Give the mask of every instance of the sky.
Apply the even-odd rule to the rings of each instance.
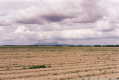
[[[72,44],[77,45],[82,44],[86,44],[90,45],[95,44],[119,44],[119,0],[0,0],[0,45],[23,45],[44,44]]]

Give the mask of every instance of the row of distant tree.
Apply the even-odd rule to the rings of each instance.
[[[85,47],[119,47],[119,45],[77,45],[76,46]],[[75,45],[68,45],[71,46],[75,46]]]
[[[119,47],[119,45],[92,45],[95,47]]]
[[[119,45],[67,45],[69,46],[73,46],[76,47],[74,46],[85,47],[119,47]]]
[[[38,46],[36,47],[45,46],[63,46],[76,47],[76,46],[79,47],[119,47],[119,45],[68,45],[64,44],[66,45],[62,44],[63,45],[59,44],[61,45],[4,45],[0,47],[11,47],[9,46],[14,47],[33,47]]]

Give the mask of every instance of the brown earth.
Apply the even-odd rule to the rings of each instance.
[[[0,48],[0,80],[82,80],[99,80],[100,78],[109,80],[112,79],[118,79],[119,77],[119,48],[115,47],[32,47],[15,48],[11,47],[12,48]],[[48,67],[44,68],[33,68],[31,69],[28,67],[39,66],[41,65],[45,65]],[[96,77],[97,78],[92,78],[92,77]]]

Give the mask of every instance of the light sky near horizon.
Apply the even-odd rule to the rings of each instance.
[[[0,45],[18,45],[39,44],[45,44],[49,43],[56,44],[56,43],[63,44],[119,44],[119,0],[0,0]]]

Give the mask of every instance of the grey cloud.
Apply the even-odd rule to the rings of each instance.
[[[42,18],[50,22],[59,22],[64,20],[65,19],[70,17],[58,14],[49,14],[47,15],[43,15]]]
[[[28,19],[20,20],[16,21],[16,23],[27,24],[44,24],[50,22],[60,22],[68,18],[72,18],[70,16],[66,16],[57,14],[48,14],[46,15],[42,15]]]
[[[16,23],[25,24],[43,24],[42,20],[38,19],[28,19],[24,20],[20,20],[16,21]]]
[[[62,21],[66,19],[72,20],[72,18],[76,19],[77,21],[75,22],[82,23],[90,23],[95,22],[102,17],[99,11],[98,10],[99,6],[95,3],[99,3],[98,2],[94,0],[90,1],[86,0],[85,1],[81,0],[77,1],[69,0],[71,1],[59,1],[59,2],[58,4],[56,1],[53,2],[52,2],[53,0],[50,2],[49,0],[49,3],[46,1],[39,2],[40,5],[38,6],[32,6],[30,9],[30,7],[20,11],[20,13],[18,13],[18,23],[32,24],[36,23],[40,24],[38,23],[51,22],[58,22]],[[61,2],[64,2],[64,4],[60,3]],[[53,3],[56,2],[56,4]],[[53,6],[52,4],[53,4],[55,5]],[[45,5],[42,5],[43,4]],[[43,7],[45,8],[42,8]],[[59,4],[57,5],[59,6],[56,5]]]
[[[103,44],[115,44],[119,43],[119,22],[118,24],[119,18],[118,14],[119,12],[119,5],[118,7],[119,1],[115,0],[99,0],[101,1],[94,0],[88,1],[90,0],[76,0],[78,1],[70,0],[44,0],[40,1],[36,0],[24,0],[19,1],[13,0],[7,1],[9,0],[6,0],[1,3],[0,4],[0,11],[1,9],[0,16],[1,20],[0,21],[0,44],[33,44],[41,42],[39,44],[55,43],[78,44],[98,44],[96,43]],[[10,3],[9,4],[9,5],[6,4]],[[5,9],[9,8],[8,9],[8,10]]]

